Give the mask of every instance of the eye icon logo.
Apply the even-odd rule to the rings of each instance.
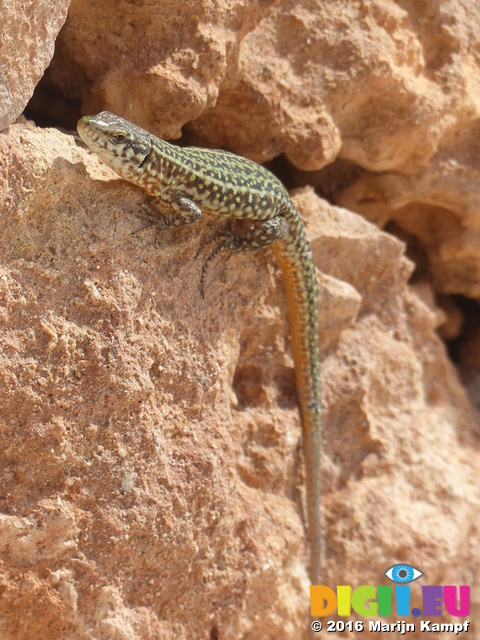
[[[408,564],[395,564],[385,571],[384,575],[393,582],[397,584],[407,584],[412,582],[418,579],[424,575],[424,573],[418,569]]]

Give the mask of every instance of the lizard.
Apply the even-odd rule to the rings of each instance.
[[[170,209],[170,213],[158,219],[158,225],[163,228],[196,222],[202,218],[202,209],[234,220],[243,219],[251,222],[251,229],[240,234],[236,230],[224,236],[216,252],[224,249],[234,253],[271,247],[281,268],[286,292],[295,369],[295,381],[302,422],[303,453],[305,469],[307,537],[310,556],[310,582],[319,585],[321,548],[320,490],[321,427],[320,354],[318,328],[318,299],[316,275],[311,248],[298,212],[286,189],[273,173],[257,163],[228,151],[172,145],[134,124],[106,110],[96,115],[82,117],[77,124],[78,133],[89,149],[126,181],[139,186]]]

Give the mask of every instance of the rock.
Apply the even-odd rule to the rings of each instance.
[[[82,98],[84,113],[95,113],[104,109],[112,111],[164,137],[177,138],[184,123],[199,116],[206,107],[215,104],[220,86],[228,65],[234,63],[241,40],[248,31],[254,28],[267,12],[275,0],[257,0],[247,3],[237,0],[224,5],[198,0],[194,4],[169,0],[159,3],[135,3],[134,7],[111,0],[94,3],[73,0],[70,6],[68,19],[57,42],[57,52],[50,70],[50,81],[72,99]]]
[[[55,39],[65,21],[70,0],[39,0],[35,2],[14,3],[9,0],[0,0],[0,14],[2,18],[2,38],[0,42],[0,57],[2,64],[0,79],[0,132],[15,121],[22,112],[30,99],[37,84],[51,60],[54,52]]]
[[[208,243],[224,223],[211,215],[195,227],[171,230],[156,237],[138,215],[148,196],[122,181],[68,135],[19,122],[0,138],[5,170],[0,175],[0,201],[5,203],[0,229],[2,328],[0,335],[2,511],[0,521],[2,637],[8,640],[27,638],[188,638],[207,638],[300,638],[309,627],[307,561],[302,516],[301,428],[295,395],[286,306],[281,277],[271,251],[233,256],[226,267],[220,255],[207,272],[207,297],[202,301],[198,283]],[[319,274],[320,300],[332,313],[321,312],[325,424],[323,466],[324,584],[383,584],[383,572],[396,561],[409,562],[423,571],[429,584],[467,584],[478,590],[478,513],[480,497],[476,468],[480,465],[475,413],[435,332],[438,316],[407,285],[413,265],[403,256],[404,244],[353,213],[330,205],[308,188],[295,191],[294,200],[305,221]]]

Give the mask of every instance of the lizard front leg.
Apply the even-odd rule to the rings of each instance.
[[[184,196],[180,195],[176,195],[172,197],[156,197],[154,204],[155,209],[151,209],[144,207],[148,213],[148,218],[152,221],[152,225],[162,230],[176,226],[181,226],[191,224],[198,221],[202,218],[201,210],[195,202]]]
[[[138,216],[147,220],[148,224],[138,230],[132,233],[136,234],[146,229],[155,228],[155,246],[159,245],[159,231],[174,227],[186,225],[194,223],[198,221],[203,217],[200,208],[191,200],[183,196],[177,196],[171,198],[155,197],[151,206],[147,205],[142,205],[142,209],[146,212]]]

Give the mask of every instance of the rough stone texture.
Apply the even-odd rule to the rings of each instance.
[[[1,27],[0,52],[1,67],[0,74],[0,131],[16,120],[32,96],[34,89],[52,59],[56,37],[65,21],[70,0],[0,0],[0,23]]]
[[[282,280],[270,251],[233,257],[225,270],[220,258],[208,272],[206,300],[198,292],[203,255],[193,257],[222,226],[222,220],[208,218],[198,226],[162,233],[155,248],[152,229],[132,234],[144,225],[136,215],[147,198],[141,190],[125,184],[67,135],[19,123],[0,136],[0,257],[1,314],[0,389],[0,560],[2,640],[70,638],[125,639],[301,639],[309,624],[307,562],[301,512],[301,431],[295,396]],[[304,217],[319,271],[325,415],[323,516],[325,525],[324,584],[382,584],[384,571],[395,561],[408,561],[426,573],[425,584],[468,584],[479,589],[478,514],[480,508],[478,422],[434,329],[439,317],[406,285],[413,265],[403,257],[403,244],[353,213],[328,205],[307,188],[296,192],[295,202]],[[478,623],[479,613],[473,600],[471,620]],[[419,582],[411,590],[418,597]]]
[[[237,66],[229,66],[216,106],[204,112],[194,124],[195,128],[209,139],[247,153],[252,149],[241,145],[243,139],[263,152],[263,159],[285,152],[294,165],[307,170],[320,169],[338,156],[374,172],[397,171],[408,173],[424,169],[441,144],[449,138],[451,142],[465,126],[474,126],[480,110],[475,95],[480,80],[479,61],[479,16],[476,0],[430,2],[379,0],[360,2],[305,0],[282,0],[268,14],[258,27],[242,40]],[[244,113],[251,114],[246,124]]]
[[[2,640],[43,639],[301,639],[308,627],[308,587],[301,500],[302,474],[300,435],[282,281],[271,252],[233,257],[226,267],[219,256],[208,272],[206,300],[199,295],[200,268],[223,221],[206,217],[204,224],[155,236],[136,215],[147,200],[142,191],[124,184],[68,136],[21,122],[0,135],[0,611]],[[182,125],[214,146],[225,146],[263,162],[283,152],[298,169],[284,176],[363,216],[327,204],[307,188],[297,190],[294,201],[305,218],[318,269],[325,419],[323,471],[324,584],[386,584],[383,571],[396,561],[410,562],[426,573],[412,588],[412,605],[418,605],[421,584],[469,584],[472,588],[472,625],[479,624],[479,463],[480,349],[478,307],[468,313],[448,293],[480,299],[479,180],[480,15],[477,0],[333,2],[281,0],[152,3],[73,0],[49,72],[43,107],[61,122],[52,87],[80,103],[84,113],[110,109],[165,137],[179,137]],[[19,113],[47,62],[67,5],[2,4],[8,27],[3,33],[1,113],[8,123]],[[463,337],[456,350],[469,400],[435,331],[439,326],[446,339]],[[404,244],[365,221],[364,217],[405,239],[416,265],[414,285],[407,284],[415,265],[403,256]]]
[[[179,137],[181,125],[200,115],[206,107],[216,103],[219,88],[228,64],[234,63],[239,43],[245,34],[259,22],[275,0],[226,0],[222,2],[207,0],[182,1],[164,0],[160,3],[119,3],[115,0],[101,0],[95,3],[73,0],[70,7],[68,19],[57,43],[57,52],[51,68],[51,78],[69,96],[82,99],[84,113],[94,113],[106,108],[166,137]]]
[[[378,175],[362,172],[355,182],[336,196],[336,201],[362,214],[382,228],[393,221],[404,231],[417,241],[427,258],[428,277],[437,291],[446,294],[458,294],[475,299],[480,299],[480,200],[477,187],[480,174],[480,164],[475,146],[478,136],[469,129],[465,134],[469,147],[461,152],[454,145],[450,145],[435,154],[428,169],[410,176],[386,172]]]

